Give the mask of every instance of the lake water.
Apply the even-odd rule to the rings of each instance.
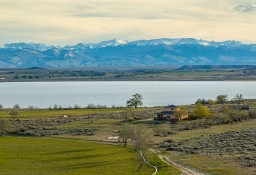
[[[12,107],[16,104],[18,104],[22,107],[27,107],[31,105],[41,108],[47,108],[56,104],[66,107],[73,106],[76,104],[83,107],[88,105],[90,103],[105,105],[110,106],[114,105],[119,106],[125,106],[127,101],[133,94],[138,93],[142,94],[143,100],[145,106],[162,106],[170,104],[190,104],[195,102],[198,98],[215,99],[216,96],[222,94],[226,94],[232,99],[236,94],[241,93],[246,98],[256,98],[256,82],[220,82],[206,81],[202,82],[194,81],[163,81],[165,82],[155,81],[151,82],[147,81],[122,81],[124,82],[116,81],[102,81],[100,82],[19,82],[11,83],[13,82],[0,83],[0,103],[5,107]]]

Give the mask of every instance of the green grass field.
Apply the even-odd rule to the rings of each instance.
[[[122,175],[135,174],[152,174],[154,168],[144,165],[139,172],[136,171],[140,164],[135,159],[135,152],[130,148],[125,148],[121,146],[114,146],[101,144],[97,144],[87,141],[91,140],[99,141],[104,140],[111,136],[116,135],[124,123],[122,118],[112,118],[100,118],[80,120],[76,120],[58,125],[54,126],[58,129],[66,129],[87,128],[96,130],[94,136],[74,135],[60,135],[52,137],[0,137],[0,175],[20,175],[49,174],[53,175],[86,174],[91,175],[118,174]],[[214,153],[185,154],[186,153],[171,151],[173,152],[163,152],[176,162],[203,172],[214,175],[235,175],[246,174],[255,175],[255,168],[245,167],[240,164],[232,158],[233,155],[226,155],[221,156]],[[234,124],[218,125],[203,129],[198,129],[183,131],[174,130],[177,131],[165,137],[152,136],[152,141],[156,144],[165,140],[171,139],[177,142],[189,139],[224,133],[230,131],[239,131],[256,127],[256,120],[249,120]],[[38,127],[33,119],[44,118],[48,120],[56,120],[53,118],[62,115],[80,116],[87,114],[99,114],[121,112],[127,111],[126,107],[121,109],[87,109],[55,110],[20,110],[20,115],[16,118],[32,120],[32,125]],[[156,121],[147,118],[142,120],[136,120],[125,123],[132,126],[148,128],[148,132],[153,133],[156,126],[164,130],[170,130],[175,127],[179,127],[179,123],[175,125],[165,121]],[[147,157],[149,162],[159,168],[157,175],[181,175],[180,171],[163,163],[156,155],[148,153]],[[0,111],[0,118],[10,118],[9,111]],[[131,110],[140,111],[157,109],[155,108],[140,108]],[[56,125],[56,122],[51,123]],[[26,123],[29,121],[22,121]]]
[[[135,159],[135,155],[132,149],[119,146],[97,144],[80,140],[68,139],[45,138],[23,137],[0,137],[0,166],[1,164],[0,173],[2,175],[43,175],[47,174],[54,175],[110,175],[134,175],[132,174],[145,175],[152,174],[154,171],[152,167],[144,165],[138,173],[137,170],[139,164]],[[156,164],[159,168],[159,175],[177,175],[181,173],[173,168],[166,165],[158,159],[155,155],[151,155],[151,159],[150,162]]]
[[[116,112],[123,112],[127,111],[127,108],[105,108],[103,109],[68,109],[50,110],[46,109],[30,110],[18,110],[19,114],[17,117],[18,118],[24,119],[41,118],[47,118],[56,117],[64,115],[70,115],[74,116],[78,115],[95,114],[100,114]],[[0,110],[0,118],[10,118],[13,117],[9,114],[11,110]],[[134,111],[153,110],[158,108],[137,108],[135,109],[130,109],[128,110]]]

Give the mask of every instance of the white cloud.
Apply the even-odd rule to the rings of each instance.
[[[232,8],[232,10],[245,13],[250,12],[255,12],[256,10],[256,5],[249,4],[247,5],[237,5]]]
[[[141,39],[169,37],[173,38],[186,37],[191,37],[200,38],[208,40],[223,40],[232,39],[256,42],[256,37],[255,33],[256,27],[255,21],[256,13],[237,13],[228,9],[243,3],[252,5],[254,0],[218,0],[214,1],[208,0],[157,0],[91,0],[57,0],[53,1],[49,0],[21,0],[17,1],[11,0],[0,0],[0,21],[1,25],[0,30],[1,44],[20,41],[35,42],[41,42],[64,45],[65,44],[71,44],[79,42],[96,42],[116,38],[132,40]]]

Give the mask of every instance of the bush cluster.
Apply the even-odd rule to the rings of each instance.
[[[212,117],[210,118],[206,118],[195,120],[189,121],[185,121],[180,124],[179,129],[180,130],[190,130],[202,128],[207,128],[214,125],[231,124],[232,124],[246,120],[255,119],[256,119],[256,110],[245,111],[237,110],[232,110],[227,113],[214,113]]]
[[[167,142],[165,141],[160,144],[160,147],[165,148],[169,151],[177,151],[182,152],[188,154],[200,154],[207,155],[212,154],[212,155],[229,157],[239,162],[242,166],[251,167],[256,167],[256,128],[253,128],[240,131],[229,131],[221,134],[217,134],[208,136],[204,136],[191,139],[184,140],[179,142]]]

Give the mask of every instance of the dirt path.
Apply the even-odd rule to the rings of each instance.
[[[202,173],[200,173],[198,172],[189,168],[176,163],[168,158],[167,156],[161,155],[160,151],[155,149],[148,149],[158,155],[161,160],[171,166],[175,167],[180,170],[183,174],[184,175],[206,175]],[[158,171],[157,167],[155,167],[155,166],[148,163],[145,159],[141,151],[140,153],[145,163],[149,165],[150,166],[152,166],[155,170],[155,172],[151,175],[156,175]],[[104,144],[108,144],[117,146],[118,144],[120,147],[120,144],[100,142],[95,142],[93,143]]]
[[[142,157],[144,162],[148,165],[154,168],[155,170],[155,172],[151,175],[153,175],[157,174],[158,170],[157,167],[147,162],[144,156],[143,155],[143,154],[140,150],[141,157]]]
[[[152,175],[156,175],[158,171],[157,167],[147,162],[141,150],[140,153],[140,154],[145,164],[147,164],[147,165],[152,167],[152,169],[153,167],[155,171],[154,172]],[[93,141],[93,143],[100,144],[106,144],[116,146],[120,146],[120,144],[116,143],[101,142],[97,142]]]
[[[157,154],[158,154],[159,158],[164,162],[170,165],[175,167],[181,171],[184,175],[205,175],[202,173],[200,173],[193,170],[187,167],[185,167],[176,163],[168,158],[167,156],[161,155],[159,150],[152,149],[148,149],[151,151]]]

